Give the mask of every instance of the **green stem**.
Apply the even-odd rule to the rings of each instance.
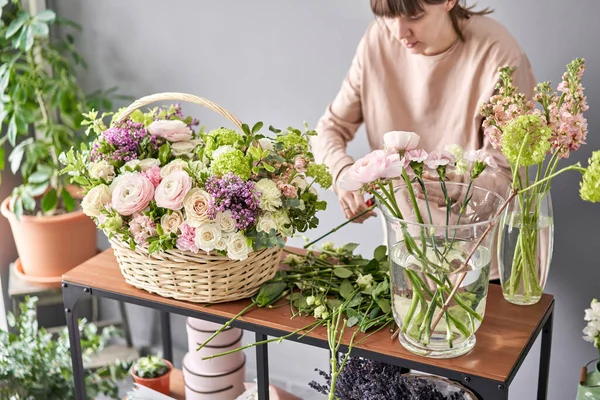
[[[304,246],[305,249],[309,247],[333,233],[337,231],[346,225],[355,220],[361,217],[375,208],[375,205],[368,207],[365,211],[364,211],[352,218],[339,225],[320,237]]]
[[[254,307],[257,305],[253,303],[251,303],[231,319],[228,321],[208,339],[203,343],[198,346],[196,350],[198,351],[201,349],[213,340],[217,335],[223,331],[235,321],[240,317],[242,316]]]
[[[586,169],[581,167],[581,165],[579,162],[575,164],[564,168],[558,171],[527,187],[521,190],[520,193],[524,192],[544,183],[548,181],[561,174],[570,170],[576,170],[582,173],[583,173],[587,170]]]

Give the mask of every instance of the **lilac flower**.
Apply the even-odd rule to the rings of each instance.
[[[255,190],[255,184],[251,181],[245,182],[239,177],[231,173],[229,173],[220,178],[214,176],[208,177],[206,184],[206,190],[212,197],[209,207],[209,215],[211,219],[216,218],[217,213],[230,210],[235,221],[238,229],[243,230],[254,224],[260,211],[259,204],[259,198],[260,194]]]
[[[159,144],[156,137],[149,135],[143,123],[134,122],[128,119],[124,121],[115,123],[115,125],[103,132],[99,140],[94,143],[91,156],[92,162],[101,159],[116,162],[126,162],[132,160],[137,159],[143,142],[146,141],[150,149],[158,152]]]

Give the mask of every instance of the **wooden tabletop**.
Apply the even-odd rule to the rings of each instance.
[[[504,382],[508,381],[521,356],[531,344],[532,338],[553,305],[553,296],[545,294],[537,305],[530,306],[519,306],[511,304],[503,299],[499,285],[490,285],[485,316],[482,324],[476,334],[477,342],[475,348],[468,354],[457,358],[442,360],[425,358],[408,352],[397,341],[390,338],[389,330],[385,329],[373,335],[361,343],[358,348],[369,351],[480,377]],[[228,318],[235,316],[249,304],[249,300],[209,305],[193,303],[167,298],[138,289],[126,283],[121,273],[111,248],[103,252],[63,275],[63,282],[76,284],[92,288],[92,295],[96,289],[198,312]],[[289,306],[270,309],[254,309],[239,319],[250,324],[264,326],[284,332],[293,332],[315,321],[312,317],[297,317],[291,320]],[[326,328],[322,327],[309,334],[314,338],[327,340]],[[348,344],[352,332],[346,332],[344,344]],[[362,338],[361,333],[356,338]]]

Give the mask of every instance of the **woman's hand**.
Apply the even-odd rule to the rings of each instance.
[[[337,188],[336,193],[337,193],[339,202],[343,212],[347,219],[351,219],[365,211],[369,208],[365,201],[364,196],[357,191],[347,191]],[[368,218],[376,215],[375,211],[371,211],[352,221],[356,223],[362,223]]]

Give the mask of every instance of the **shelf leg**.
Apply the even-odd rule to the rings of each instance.
[[[268,344],[264,344],[256,346],[257,370],[257,378],[258,400],[269,400],[269,379],[268,356]],[[256,332],[255,337],[256,342],[267,340],[267,335],[262,333]]]

